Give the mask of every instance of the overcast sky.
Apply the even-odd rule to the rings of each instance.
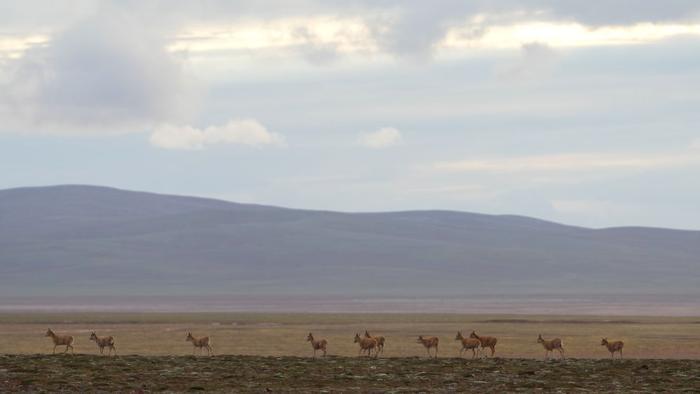
[[[352,211],[451,209],[490,213],[510,213],[593,227],[637,225],[700,229],[700,0],[651,0],[353,1],[0,1],[0,188],[57,184],[97,184],[129,189],[202,196],[292,207]]]

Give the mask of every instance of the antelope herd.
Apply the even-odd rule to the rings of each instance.
[[[461,343],[459,358],[468,350],[472,350],[472,359],[482,356],[487,357],[485,349],[491,349],[491,357],[495,356],[495,347],[498,341],[496,337],[479,335],[473,330],[467,338],[458,330],[455,340]],[[384,336],[372,336],[366,329],[363,336],[356,332],[353,341],[359,345],[358,356],[377,357],[383,352],[386,340]],[[544,360],[547,360],[554,351],[558,352],[561,360],[565,359],[563,342],[560,338],[544,339],[540,333],[536,342],[542,345],[545,350]],[[58,335],[49,328],[44,335],[51,338],[54,345],[53,350],[54,355],[58,346],[65,346],[63,353],[67,353],[69,349],[74,354],[74,337],[69,335]],[[205,348],[209,356],[214,355],[210,336],[196,337],[188,331],[185,340],[193,344],[193,355],[198,348],[201,355]],[[90,335],[89,340],[95,342],[101,355],[107,347],[109,357],[113,351],[115,356],[117,355],[114,336],[99,337],[93,330]],[[419,335],[416,341],[426,349],[429,358],[438,358],[439,337],[427,336]],[[326,356],[328,343],[326,339],[315,339],[313,333],[308,333],[307,340],[312,345],[314,359],[318,350]],[[602,338],[600,345],[606,347],[614,360],[614,353],[618,353],[621,360],[624,343],[620,341],[610,341],[606,338]],[[430,351],[434,348],[434,356]]]

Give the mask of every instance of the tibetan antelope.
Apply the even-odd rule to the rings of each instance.
[[[493,357],[495,353],[495,347],[497,343],[497,338],[495,337],[485,336],[481,336],[477,335],[475,331],[471,331],[470,338],[476,339],[480,341],[481,346],[482,350],[487,347],[491,349],[491,357]]]
[[[66,353],[70,347],[71,352],[74,354],[74,350],[73,346],[74,340],[73,336],[65,335],[57,335],[49,328],[44,336],[51,337],[54,344],[53,353],[54,355],[57,346],[64,346],[66,347],[63,353]]]
[[[114,350],[115,357],[117,353],[114,343],[114,338],[111,336],[102,337],[98,337],[94,331],[91,334],[89,340],[94,341],[99,348],[100,354],[103,354],[104,347],[108,347],[108,357]]]
[[[366,329],[365,333],[365,337],[368,338],[373,338],[377,340],[377,344],[378,352],[384,353],[383,352],[383,351],[385,343],[385,337],[383,336],[372,336]]]
[[[542,344],[546,351],[545,354],[545,360],[547,359],[550,352],[553,352],[553,350],[557,350],[560,354],[560,358],[562,359],[566,358],[564,356],[563,341],[559,338],[555,338],[551,340],[544,340],[540,333],[538,336],[537,342]]]
[[[479,346],[481,345],[481,341],[479,339],[468,337],[465,338],[460,331],[456,334],[455,340],[461,341],[462,346],[460,350],[460,356],[461,358],[464,351],[468,350],[472,350],[473,354],[472,359],[476,358],[479,353]]]
[[[323,351],[323,356],[325,357],[326,356],[327,348],[327,343],[328,343],[325,339],[315,340],[312,334],[313,333],[309,333],[307,337],[307,341],[311,343],[313,350],[313,355],[314,359],[316,356],[316,352],[319,350]]]
[[[197,348],[200,350],[200,354],[205,347],[208,351],[208,355],[213,355],[213,350],[211,346],[211,342],[209,337],[207,336],[199,338],[195,337],[189,331],[187,334],[186,341],[192,342],[193,346],[193,353],[194,355]]]
[[[432,357],[430,350],[431,348],[435,348],[435,358],[439,357],[438,356],[438,350],[439,338],[435,337],[423,337],[422,335],[417,338],[417,343],[420,343],[425,347],[427,352],[429,356],[429,358]]]
[[[624,344],[622,341],[618,341],[610,342],[606,339],[608,338],[603,338],[601,342],[601,346],[606,346],[608,350],[611,354],[611,359],[614,358],[614,354],[615,352],[619,352],[621,360],[622,358],[622,352]]]
[[[361,337],[357,332],[354,338],[354,343],[359,343],[360,349],[358,355],[359,356],[366,351],[368,357],[371,357],[371,353],[374,348],[375,350],[375,358],[378,357],[379,352],[378,347],[378,341],[374,338]]]

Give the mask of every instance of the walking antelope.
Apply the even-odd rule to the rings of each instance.
[[[205,347],[208,351],[208,355],[212,355],[213,350],[210,344],[210,338],[207,336],[199,338],[195,337],[189,331],[187,334],[186,341],[192,342],[193,346],[193,353],[194,355],[197,348],[200,350],[200,354]]]
[[[311,343],[313,350],[313,356],[315,359],[317,350],[319,350],[323,351],[323,355],[325,358],[326,354],[327,348],[327,343],[328,343],[325,339],[315,340],[312,334],[313,333],[309,333],[307,337],[307,341]]]
[[[491,356],[493,357],[495,353],[495,347],[497,343],[497,339],[496,337],[486,336],[481,336],[477,335],[475,331],[472,331],[471,335],[470,333],[470,338],[476,339],[480,341],[481,346],[482,350],[487,347],[491,349]]]
[[[94,331],[91,334],[89,339],[96,342],[96,344],[99,348],[100,354],[102,354],[105,347],[109,348],[108,357],[114,351],[116,357],[117,352],[114,344],[114,338],[111,336],[102,337],[98,337]]]
[[[373,338],[377,340],[377,344],[378,352],[384,353],[383,352],[385,341],[385,337],[383,336],[372,336],[366,329],[365,333],[365,337],[368,338]]]
[[[608,350],[611,354],[611,358],[613,358],[615,352],[619,352],[620,356],[621,359],[623,357],[622,352],[624,344],[622,341],[618,341],[610,342],[606,339],[608,338],[603,338],[601,342],[601,346],[606,346]]]
[[[555,338],[551,340],[546,340],[542,338],[541,334],[539,334],[537,342],[542,344],[546,351],[545,354],[545,360],[547,359],[550,352],[553,352],[553,350],[557,350],[560,354],[560,358],[562,359],[566,358],[564,356],[563,341],[559,338]]]
[[[74,349],[72,345],[75,339],[71,336],[67,335],[64,336],[55,334],[49,327],[45,335],[47,337],[51,337],[54,344],[53,353],[54,355],[57,346],[64,346],[66,347],[63,353],[66,353],[70,347],[72,353],[74,354]]]
[[[460,350],[460,358],[463,352],[467,350],[472,350],[473,354],[472,359],[476,358],[479,352],[479,346],[481,345],[481,341],[479,339],[468,337],[465,338],[459,330],[454,340],[458,340],[462,342],[462,347]]]
[[[430,349],[434,347],[435,349],[435,358],[439,357],[438,356],[438,350],[439,338],[435,337],[425,337],[425,339],[422,335],[417,338],[417,343],[420,343],[425,347],[427,352],[429,356],[429,358],[432,357],[431,352],[430,354]]]
[[[354,338],[354,343],[358,343],[360,347],[359,351],[358,356],[362,354],[362,353],[366,351],[368,357],[371,357],[371,353],[373,349],[376,349],[375,354],[375,358],[378,357],[379,352],[377,339],[373,338],[361,337],[357,332]]]

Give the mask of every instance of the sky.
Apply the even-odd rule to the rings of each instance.
[[[700,230],[700,2],[693,0],[582,0],[422,1],[404,0],[312,1],[0,1],[0,188],[62,184],[89,184],[299,208],[351,211],[388,211],[418,209],[445,209],[497,214],[519,214],[580,226],[601,227],[637,225]]]

